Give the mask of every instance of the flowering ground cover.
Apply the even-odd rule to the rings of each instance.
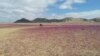
[[[7,24],[7,27],[3,26],[1,26],[0,31],[0,56],[100,56],[100,26],[99,24],[95,25],[97,24],[85,25],[87,24],[83,25],[70,25],[66,24],[56,25],[58,24],[54,25],[51,25],[47,24],[46,26],[46,24],[42,26],[29,24],[25,25],[27,24],[11,24],[8,26]]]

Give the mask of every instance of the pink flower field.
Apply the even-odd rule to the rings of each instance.
[[[74,24],[44,24],[43,26],[39,26],[39,24],[0,24],[0,56],[100,56],[100,25],[98,24],[89,24],[91,25],[87,24],[88,25],[84,24],[79,24],[81,25],[76,24],[72,25]]]

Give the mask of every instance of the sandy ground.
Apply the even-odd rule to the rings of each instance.
[[[98,23],[92,24],[94,23],[90,24],[73,24],[75,25],[71,24],[61,24],[63,23],[59,24],[45,24],[44,22],[43,26],[39,26],[39,24],[0,24],[0,56],[100,56],[100,26]]]

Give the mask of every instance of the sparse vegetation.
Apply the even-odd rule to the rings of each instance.
[[[48,24],[44,24],[44,26],[43,27],[39,27],[39,24],[36,25],[32,24],[9,24],[5,26],[1,25],[0,26],[0,33],[3,33],[1,34],[0,35],[0,56],[100,56],[100,35],[99,37],[100,33],[100,25],[98,24],[94,24],[94,23],[91,25],[83,25],[85,24],[77,25],[69,25],[63,24],[59,25],[61,24],[56,25],[54,24],[52,25]]]

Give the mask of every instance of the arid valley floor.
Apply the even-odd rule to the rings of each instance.
[[[100,24],[43,24],[43,26],[39,26],[39,24],[0,24],[0,56],[100,56]]]

